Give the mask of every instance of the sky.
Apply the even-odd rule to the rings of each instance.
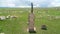
[[[31,2],[32,2],[34,7],[56,7],[60,6],[60,0],[0,0],[0,7],[30,7],[31,6]]]

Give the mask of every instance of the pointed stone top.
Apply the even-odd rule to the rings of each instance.
[[[31,13],[33,13],[33,3],[31,3]]]

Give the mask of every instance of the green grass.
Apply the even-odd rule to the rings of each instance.
[[[27,32],[27,27],[28,27],[27,23],[28,21],[28,17],[30,9],[24,8],[0,8],[0,16],[14,15],[18,16],[18,18],[13,18],[13,19],[11,18],[1,21],[0,20],[0,24],[1,32],[4,32],[6,34],[29,34],[29,32]],[[47,15],[60,16],[60,11],[59,11],[55,9],[44,9],[36,8],[34,9],[35,19],[35,23],[36,31],[37,33],[35,34],[60,34],[60,19],[55,19],[49,20],[50,18],[49,19]],[[47,30],[43,30],[41,29],[41,25],[42,25],[45,24],[46,25],[48,29]],[[23,12],[22,13],[22,11],[23,11]],[[39,12],[39,13],[38,14],[38,12]],[[41,18],[41,16],[42,16],[42,17]]]

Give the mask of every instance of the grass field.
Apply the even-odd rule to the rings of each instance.
[[[13,15],[19,16],[16,18],[12,18],[6,19],[2,21],[0,21],[0,30],[1,28],[0,32],[2,32],[6,34],[31,34],[28,32],[27,31],[28,24],[27,26],[28,18],[28,16],[30,12],[30,9],[24,8],[0,8],[0,16],[4,16]],[[60,15],[60,10],[56,9],[50,9],[52,8],[48,9],[35,8],[34,10],[35,18],[35,23],[36,31],[37,33],[35,34],[60,34],[60,18],[58,18]],[[46,25],[48,29],[47,30],[43,30],[41,29],[41,25],[42,25],[45,24]],[[57,15],[57,19],[56,17]]]

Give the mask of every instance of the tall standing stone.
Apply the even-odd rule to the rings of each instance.
[[[29,14],[28,21],[29,22],[28,25],[28,31],[31,33],[35,33],[34,24],[34,19],[35,21],[34,17],[35,17],[33,13],[33,3],[31,3],[31,13]]]

